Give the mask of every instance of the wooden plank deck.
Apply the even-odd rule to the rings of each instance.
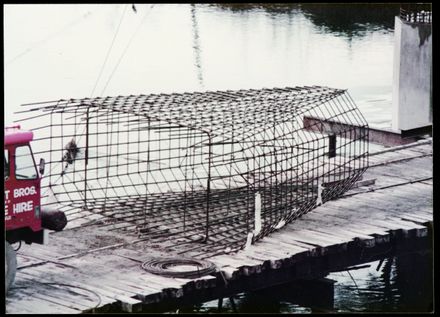
[[[342,262],[343,254],[358,254],[356,261],[361,264],[372,260],[378,251],[386,252],[399,241],[414,241],[427,237],[433,220],[432,143],[430,139],[411,144],[389,149],[370,156],[370,166],[359,186],[349,191],[340,199],[327,202],[244,250],[234,253],[220,255],[207,258],[217,265],[219,273],[194,279],[169,278],[148,273],[141,268],[141,263],[153,256],[174,255],[164,253],[160,246],[132,234],[109,230],[96,225],[77,227],[51,234],[48,245],[23,245],[18,252],[18,268],[14,285],[6,297],[6,313],[78,313],[103,310],[110,305],[117,305],[125,311],[139,311],[143,305],[151,305],[182,300],[207,299],[247,289],[268,286],[294,278],[312,276],[315,271],[320,273],[342,268],[350,262]]]

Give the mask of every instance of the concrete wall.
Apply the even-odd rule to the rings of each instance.
[[[430,24],[412,24],[403,22],[399,17],[395,17],[395,24],[394,64],[393,83],[392,122],[392,130],[399,131],[413,129],[426,126],[432,124],[432,32]]]

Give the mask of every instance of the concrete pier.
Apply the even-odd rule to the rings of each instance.
[[[431,23],[409,22],[403,18],[395,16],[394,45],[394,61],[393,84],[392,109],[392,129],[399,132],[425,127],[432,124],[432,27]]]

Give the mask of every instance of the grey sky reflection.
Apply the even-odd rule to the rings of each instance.
[[[145,18],[145,14],[150,8],[151,4],[136,4],[137,13],[128,8],[100,79],[96,82],[126,5],[109,4],[87,5],[4,5],[5,118],[5,123],[10,124],[14,119],[13,112],[19,110],[22,103],[90,96],[96,83],[95,95],[100,95],[111,75],[104,95],[122,95],[205,90],[277,87],[301,85],[324,85],[341,88],[347,88],[372,126],[390,127],[393,42],[393,32],[380,30],[377,26],[359,36],[348,38],[345,34],[336,35],[313,23],[311,19],[300,10],[291,10],[287,12],[267,12],[263,10],[252,10],[238,13],[207,5],[173,4],[157,4]]]

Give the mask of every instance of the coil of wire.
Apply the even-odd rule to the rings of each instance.
[[[162,257],[160,258],[152,258],[142,263],[142,268],[148,272],[159,275],[178,278],[195,278],[211,274],[216,272],[216,267],[214,263],[204,260],[194,259],[190,258],[172,257],[168,258]],[[185,269],[179,268],[179,266],[185,266],[190,268]]]

